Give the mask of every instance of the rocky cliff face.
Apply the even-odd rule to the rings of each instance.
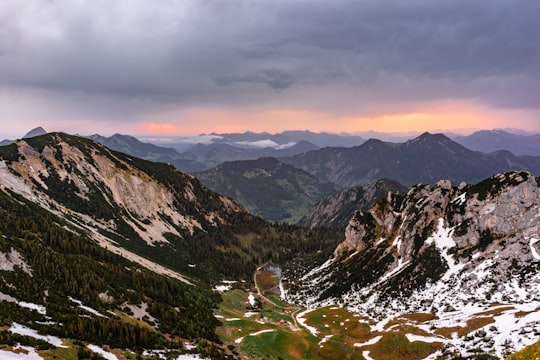
[[[405,195],[391,195],[377,203],[367,211],[358,211],[350,221],[345,233],[347,238],[335,250],[332,256],[319,266],[290,270],[284,281],[288,300],[301,302],[309,306],[318,306],[326,304],[340,304],[376,318],[383,318],[411,312],[429,312],[442,319],[449,311],[486,310],[493,303],[515,306],[519,304],[540,304],[540,190],[535,178],[529,172],[510,172],[493,176],[475,185],[462,184],[456,187],[448,181],[440,181],[434,186],[416,185]],[[540,321],[536,320],[528,324],[531,332],[540,331]]]
[[[299,222],[299,224],[313,228],[323,226],[334,226],[342,228],[346,228],[350,220],[353,216],[356,210],[368,210],[378,199],[386,197],[388,192],[399,193],[407,193],[407,188],[395,181],[388,179],[382,179],[375,182],[358,187],[349,188],[343,191],[338,194],[329,196],[318,202],[309,209],[307,213]]]
[[[58,133],[51,133],[46,135],[21,140],[0,149],[0,189],[14,197],[20,196],[35,203],[67,220],[81,232],[87,232],[96,242],[112,251],[157,271],[179,278],[184,278],[170,268],[194,272],[194,267],[189,265],[209,259],[208,250],[197,244],[208,244],[215,240],[218,229],[223,229],[223,239],[233,236],[227,231],[234,221],[249,222],[253,217],[244,209],[229,199],[207,189],[194,177],[176,170],[172,165],[153,163],[112,151],[99,144],[84,138]],[[169,269],[156,263],[166,264]]]

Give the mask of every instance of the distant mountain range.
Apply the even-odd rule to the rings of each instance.
[[[149,143],[142,142],[133,136],[117,134],[107,137],[96,134],[87,137],[94,141],[98,142],[111,149],[117,151],[145,159],[150,161],[170,163],[180,170],[188,172],[207,170],[207,166],[181,154],[175,149],[156,145]]]
[[[247,160],[251,160],[263,157],[277,157],[290,156],[309,151],[319,149],[318,147],[309,142],[302,140],[292,145],[283,147],[240,147],[225,143],[201,144],[197,144],[182,154],[182,156],[193,161],[203,165],[208,169],[228,161]]]
[[[158,144],[176,148],[178,151],[183,152],[189,149],[194,145],[199,144],[207,145],[216,144],[226,144],[238,148],[244,148],[259,149],[266,148],[283,149],[294,145],[300,142],[308,142],[319,148],[331,146],[340,146],[347,147],[359,145],[366,140],[361,136],[344,133],[337,134],[324,132],[318,133],[307,131],[294,130],[292,131],[285,131],[280,133],[272,134],[265,132],[257,133],[253,132],[235,133],[220,133],[202,134],[197,136],[168,138],[154,138],[147,140]]]
[[[279,159],[284,162],[306,171],[310,174],[345,187],[357,186],[375,181],[382,178],[390,178],[408,186],[420,183],[434,184],[441,179],[448,179],[454,182],[464,181],[470,183],[476,182],[495,173],[513,170],[528,170],[535,174],[540,174],[540,157],[526,156],[516,156],[508,151],[499,151],[487,154],[470,150],[461,145],[442,134],[435,134],[425,133],[416,138],[400,144],[392,143],[385,143],[379,140],[371,139],[359,146],[348,148],[326,148]]]
[[[194,174],[204,185],[217,192],[231,197],[247,208],[254,214],[273,221],[295,223],[303,216],[309,207],[319,200],[331,194],[337,193],[340,189],[337,185],[319,179],[305,172],[294,167],[280,162],[273,158],[260,158],[256,160],[225,162],[210,170]]]
[[[512,133],[502,130],[495,130],[491,131],[487,130],[482,130],[467,136],[459,136],[454,138],[455,141],[470,149],[487,153],[502,150],[507,150],[511,152],[515,155],[529,155],[540,156],[540,134],[527,135]]]

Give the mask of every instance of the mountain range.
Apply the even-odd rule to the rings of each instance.
[[[495,173],[513,170],[528,170],[535,174],[540,174],[540,157],[526,156],[516,156],[507,151],[499,151],[488,154],[470,150],[460,145],[443,134],[435,134],[425,133],[404,143],[387,143],[374,139],[370,139],[361,145],[349,148],[326,148],[279,159],[281,161],[294,166],[322,179],[335,183],[344,187],[349,187],[366,184],[382,178],[390,178],[408,186],[420,183],[434,184],[443,178],[455,182],[463,182],[474,183]]]
[[[433,184],[416,184],[407,190],[390,179],[340,193],[316,206],[316,224],[334,222],[338,226],[356,208],[345,229],[323,226],[310,228],[268,222],[252,214],[230,198],[207,189],[195,176],[180,172],[172,164],[156,163],[111,150],[90,139],[56,132],[21,139],[0,148],[0,318],[1,358],[19,352],[34,358],[96,358],[100,354],[115,359],[162,357],[174,358],[191,351],[207,358],[376,359],[500,359],[537,341],[540,330],[539,268],[540,264],[540,191],[537,180],[530,172],[520,170],[492,175],[477,183],[453,185],[448,179]],[[461,149],[439,135],[424,134],[416,140],[435,156],[437,147]],[[273,159],[261,159],[269,165],[247,175],[280,174],[289,182],[288,167]],[[383,149],[417,145],[384,144]],[[233,168],[244,169],[242,163],[233,163]]]
[[[527,155],[540,156],[540,134],[529,135],[513,133],[503,130],[481,130],[473,133],[467,136],[460,136],[452,138],[455,141],[472,150],[488,153],[500,150],[507,150],[516,155]]]
[[[286,261],[302,253],[309,253],[336,242],[339,235],[331,231],[314,231],[288,225],[273,225],[253,215],[230,199],[206,189],[195,177],[179,171],[169,164],[151,162],[111,150],[89,139],[60,133],[50,133],[19,140],[0,148],[0,273],[0,321],[9,327],[9,332],[0,331],[3,343],[35,346],[56,356],[62,347],[83,354],[88,351],[81,341],[111,348],[121,348],[140,353],[144,349],[165,349],[171,354],[187,351],[184,344],[196,341],[198,352],[214,358],[223,358],[228,351],[217,345],[216,327],[221,323],[212,315],[221,297],[210,286],[223,279],[245,280],[250,278],[258,265],[270,261]]]

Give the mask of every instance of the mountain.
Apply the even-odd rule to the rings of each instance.
[[[487,153],[499,150],[506,150],[511,152],[516,155],[523,155],[540,156],[540,134],[528,135],[512,133],[502,130],[483,130],[481,131],[475,132],[467,136],[463,136],[455,137],[454,140],[460,144],[470,149]]]
[[[236,147],[245,147],[258,148],[271,147],[276,149],[290,147],[299,142],[307,142],[318,148],[333,146],[341,146],[346,147],[359,145],[366,140],[360,136],[344,133],[337,134],[324,132],[316,133],[305,130],[292,130],[274,134],[266,132],[257,133],[253,132],[235,133],[220,133],[202,134],[198,136],[179,138],[169,142],[174,146],[183,149],[186,144],[197,144],[197,143],[209,145],[214,144],[227,144]]]
[[[219,193],[229,196],[247,208],[253,213],[271,221],[295,223],[301,218],[309,207],[322,198],[339,190],[338,186],[319,179],[303,171],[282,163],[273,158],[260,158],[253,160],[226,162],[210,170],[194,174],[198,179],[209,188]]]
[[[270,146],[262,147],[256,147],[236,144],[232,145],[227,143],[198,144],[182,154],[185,158],[201,164],[207,168],[203,170],[207,170],[228,161],[249,160],[254,160],[263,157],[275,157],[290,156],[309,151],[319,149],[316,146],[306,141],[300,141],[289,146],[275,148]]]
[[[249,284],[257,267],[267,262],[288,261],[302,253],[310,253],[336,242],[340,236],[328,230],[319,232],[285,224],[274,225],[252,215],[230,199],[206,188],[194,177],[179,171],[169,164],[151,162],[111,150],[89,139],[60,133],[47,134],[20,140],[0,148],[0,323],[1,358],[14,356],[12,350],[49,358],[96,358],[91,352],[123,354],[127,352],[137,356],[174,358],[192,348],[206,358],[236,358],[231,349],[221,345],[215,329],[220,323],[213,313],[222,299],[211,287],[222,279]]]
[[[246,247],[238,237],[238,232],[264,232],[273,226],[252,215],[245,209],[225,196],[217,194],[205,187],[195,177],[179,171],[169,164],[155,163],[110,150],[100,144],[88,139],[61,133],[50,133],[46,135],[17,141],[13,144],[0,148],[0,186],[44,207],[50,212],[68,219],[80,231],[87,231],[94,241],[127,258],[146,258],[151,269],[157,264],[163,267],[163,271],[184,279],[179,273],[200,278],[228,276],[235,277],[249,276],[259,262],[264,262],[265,247],[272,244],[275,256],[293,256],[295,244],[288,243],[287,248],[275,249],[276,243],[268,238]],[[289,227],[288,231],[296,234],[299,242],[302,238],[301,231]],[[245,251],[244,257],[237,256]],[[280,232],[277,227],[271,231]]]
[[[379,140],[371,139],[359,146],[350,148],[327,148],[278,159],[281,161],[306,171],[313,175],[345,187],[351,187],[372,182],[382,178],[390,178],[408,186],[420,183],[434,184],[441,179],[448,179],[454,182],[464,182],[474,183],[495,173],[513,170],[528,170],[535,174],[540,174],[540,157],[524,156],[515,156],[507,151],[502,151],[486,154],[470,150],[441,134],[425,133],[416,138],[400,144],[386,143]]]
[[[356,210],[367,210],[378,200],[387,196],[389,192],[396,193],[407,193],[407,188],[395,181],[388,179],[382,179],[375,182],[358,187],[348,188],[335,195],[331,195],[321,200],[312,206],[298,223],[298,224],[312,228],[324,226],[333,226],[345,229]]]
[[[350,147],[362,144],[366,139],[360,136],[344,133],[339,133],[339,134],[323,132],[319,133],[315,133],[310,131],[291,130],[283,132],[280,134],[293,141],[307,141],[314,144],[320,148],[337,146],[342,147]]]
[[[22,137],[24,138],[28,138],[46,134],[48,132],[41,127],[36,127],[28,132]],[[0,142],[0,146],[5,146],[10,144],[13,143],[13,140],[5,139],[1,141]]]
[[[29,138],[46,134],[47,132],[46,130],[41,127],[37,127],[31,130],[22,137],[24,138]]]
[[[344,133],[337,134],[327,133],[316,133],[309,131],[285,131],[280,133],[272,134],[266,132],[258,133],[253,132],[235,133],[215,133],[173,138],[153,138],[148,141],[161,146],[173,147],[182,154],[182,158],[189,159],[205,165],[205,169],[199,171],[210,169],[226,161],[249,160],[254,160],[261,157],[280,157],[291,156],[329,146],[341,146],[346,147],[358,145],[365,141],[362,137]],[[192,173],[191,169],[179,167],[181,169]]]
[[[175,149],[159,146],[150,143],[140,142],[137,138],[127,135],[115,134],[110,137],[106,137],[96,134],[94,135],[88,136],[88,138],[102,144],[110,149],[128,154],[151,161],[171,163],[180,170],[187,172],[200,171],[206,169],[206,166],[196,161],[181,155]]]
[[[290,265],[282,281],[282,287],[287,289],[283,297],[312,309],[324,306],[337,305],[354,311],[360,318],[366,317],[366,328],[375,329],[354,347],[368,355],[397,340],[409,350],[417,340],[416,352],[422,342],[429,351],[423,357],[448,359],[461,358],[503,359],[512,352],[537,341],[540,330],[540,316],[537,311],[540,305],[540,188],[531,173],[521,171],[498,174],[473,185],[452,186],[448,180],[441,180],[434,186],[418,184],[406,194],[393,194],[372,206],[369,211],[358,211],[350,221],[345,233],[347,238],[327,257],[316,255]]]

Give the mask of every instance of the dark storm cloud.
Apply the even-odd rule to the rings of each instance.
[[[540,2],[535,0],[502,1],[498,0],[335,1],[258,1],[248,0],[210,1],[90,1],[86,2],[30,0],[4,0],[0,6],[0,87],[36,88],[62,92],[105,94],[128,98],[135,97],[187,105],[283,102],[288,106],[312,104],[314,96],[328,99],[328,93],[343,92],[336,106],[354,109],[366,103],[403,100],[420,101],[438,98],[463,98],[503,107],[540,107],[540,57]],[[328,100],[324,105],[331,110],[332,102]]]

